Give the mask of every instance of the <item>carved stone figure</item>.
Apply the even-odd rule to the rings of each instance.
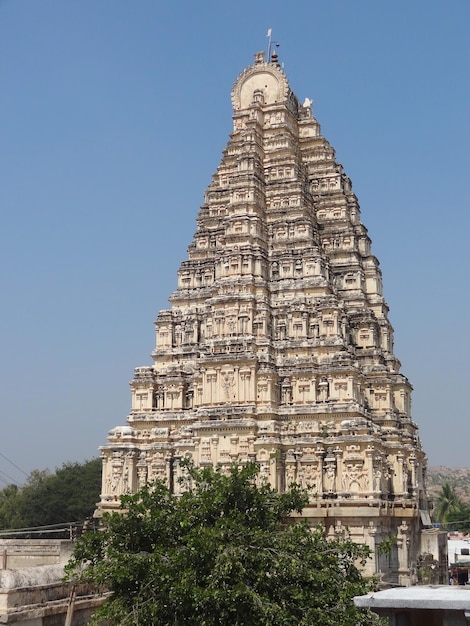
[[[354,462],[355,463],[347,463],[343,470],[342,483],[343,490],[347,492],[354,492],[356,493],[364,491],[367,486],[367,477],[366,473],[363,469],[362,462],[358,463]]]
[[[103,451],[103,495],[97,515],[118,508],[120,495],[159,477],[176,491],[186,488],[177,481],[183,475],[179,460],[189,454],[200,464],[221,464],[228,472],[232,461],[260,463],[259,480],[282,490],[297,481],[319,493],[305,510],[312,522],[348,526],[358,542],[372,542],[367,530],[373,522],[376,538],[398,534],[398,528],[406,521],[410,545],[405,559],[401,550],[398,561],[407,565],[393,570],[388,581],[407,585],[411,564],[419,552],[420,512],[427,507],[423,475],[426,463],[415,423],[411,420],[411,386],[393,352],[393,332],[382,290],[381,271],[349,180],[311,110],[310,98],[300,104],[280,64],[269,61],[259,52],[255,63],[240,73],[232,89],[233,131],[206,192],[196,222],[196,233],[184,260],[184,245],[176,292],[171,293],[170,306],[157,314],[153,364],[136,368],[131,384],[132,408],[125,426],[112,429]],[[182,179],[192,159],[184,160],[178,175]],[[367,496],[367,507],[357,502]],[[384,511],[384,502],[394,503]],[[407,467],[402,466],[406,449]],[[376,571],[372,560],[369,573]]]
[[[326,464],[325,469],[325,492],[334,492],[335,490],[336,468],[335,464],[330,462]]]

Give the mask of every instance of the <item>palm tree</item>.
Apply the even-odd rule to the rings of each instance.
[[[455,492],[455,489],[447,482],[442,484],[440,493],[438,494],[436,506],[434,512],[434,517],[436,521],[444,524],[449,521],[449,518],[462,510],[463,506],[462,502]]]

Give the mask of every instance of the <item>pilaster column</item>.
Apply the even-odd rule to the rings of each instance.
[[[347,381],[347,395],[349,399],[355,399],[354,378],[353,376],[348,376]]]
[[[376,494],[376,482],[374,479],[374,450],[372,446],[368,446],[365,451],[366,453],[366,465],[365,470],[368,476],[369,492],[367,495],[369,497],[374,497]]]
[[[312,402],[315,403],[317,402],[317,378],[316,376],[312,376],[311,381],[311,386]]]
[[[414,453],[412,451],[409,458],[409,464],[411,472],[411,476],[412,494],[414,496],[416,495],[418,490],[417,477],[417,467],[419,464]]]
[[[398,528],[397,537],[398,559],[398,583],[403,586],[410,586],[411,582],[410,544],[411,540],[410,535],[410,529],[407,522],[403,522]]]
[[[407,491],[406,487],[407,483],[407,474],[405,477],[405,461],[403,452],[399,451],[397,455],[398,471],[398,483],[399,489],[395,484],[395,493],[403,493],[403,496],[407,495]]]

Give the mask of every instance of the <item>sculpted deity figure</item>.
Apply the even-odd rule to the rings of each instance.
[[[342,485],[344,490],[347,491],[357,493],[367,487],[367,478],[361,463],[348,463],[345,468],[342,479]]]
[[[227,373],[223,373],[222,378],[222,385],[221,385],[224,390],[225,399],[228,400],[230,397],[230,393],[232,389],[234,389],[235,385],[234,374],[233,372],[225,372]]]
[[[282,402],[286,404],[290,404],[292,401],[292,387],[289,379],[285,378],[282,383],[281,388],[282,398]]]
[[[329,384],[326,378],[322,378],[318,385],[318,400],[322,402],[324,402],[328,400],[329,394]]]
[[[289,488],[292,484],[296,482],[296,466],[295,462],[293,463],[287,463],[286,468],[286,487]]]
[[[138,482],[139,489],[145,486],[145,485],[147,481],[147,467],[145,466],[139,466],[137,470]]]
[[[122,489],[123,493],[127,493],[129,490],[129,469],[127,465],[124,468],[123,472],[122,481]]]
[[[325,491],[330,493],[335,491],[335,486],[336,470],[335,463],[330,462],[325,465]]]
[[[302,480],[301,478],[301,483],[303,487],[312,491],[317,491],[317,488],[315,472],[315,466],[310,463],[301,464],[302,469],[301,470]]]
[[[403,492],[406,493],[408,492],[408,488],[409,474],[408,470],[403,467]]]
[[[117,492],[120,484],[121,476],[122,472],[122,468],[121,466],[113,465],[112,469],[111,488],[112,492]]]
[[[381,488],[382,472],[380,468],[375,468],[373,475],[373,490],[376,491],[380,491]]]
[[[236,322],[234,317],[232,316],[230,316],[227,323],[229,334],[233,335],[236,331]]]

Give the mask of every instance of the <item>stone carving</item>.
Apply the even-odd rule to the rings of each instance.
[[[324,484],[326,492],[335,492],[336,467],[335,463],[329,462],[325,466],[325,480]]]
[[[118,465],[113,465],[112,467],[111,486],[111,491],[114,493],[120,493],[119,487],[120,487],[121,478],[122,474],[122,466]]]
[[[345,517],[361,539],[372,520],[378,537],[397,533],[404,518],[412,529],[409,535],[418,551],[419,509],[427,506],[424,485],[425,457],[411,413],[411,387],[393,353],[393,332],[382,290],[381,272],[349,180],[311,112],[311,99],[299,103],[277,61],[266,61],[262,53],[236,80],[232,93],[234,129],[220,163],[208,187],[198,215],[196,233],[178,273],[178,287],[170,296],[170,307],[157,314],[154,364],[136,368],[131,384],[132,408],[126,425],[113,428],[103,449],[103,496],[99,512],[118,508],[120,494],[158,478],[180,491],[181,459],[188,453],[200,464],[221,463],[227,472],[232,461],[257,461],[260,467],[259,480],[282,490],[297,481],[317,493],[308,513],[316,522]],[[358,501],[362,496],[368,499],[357,521]],[[384,501],[393,501],[393,507],[383,513]]]
[[[328,400],[329,396],[329,384],[327,379],[326,378],[322,378],[319,383],[318,386],[317,396],[319,401],[321,402],[325,402]]]
[[[368,486],[368,482],[366,473],[363,469],[362,461],[358,463],[347,463],[343,470],[342,483],[343,490],[347,492],[363,492]]]
[[[233,371],[223,372],[221,385],[224,392],[224,396],[226,400],[230,399],[235,386],[234,374]]]
[[[295,460],[291,462],[286,463],[286,470],[285,474],[286,480],[286,488],[288,488],[293,484],[297,482],[297,471],[296,464]]]
[[[382,471],[379,467],[374,469],[373,478],[373,488],[374,492],[381,491],[382,485]]]

